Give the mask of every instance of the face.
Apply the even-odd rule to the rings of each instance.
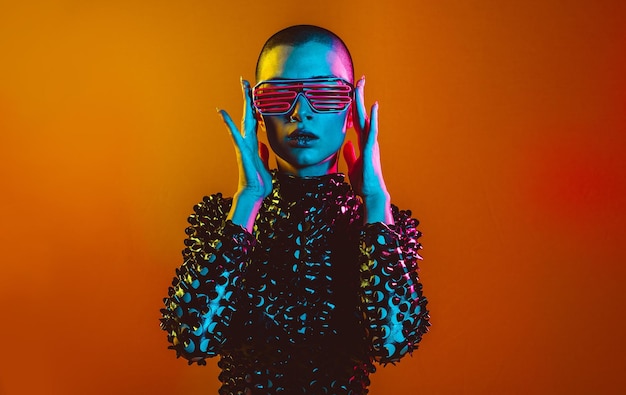
[[[297,99],[291,111],[283,115],[260,116],[260,127],[266,131],[270,145],[277,157],[278,166],[280,171],[299,176],[319,176],[337,171],[338,153],[345,139],[346,131],[350,126],[350,108],[337,113],[321,113],[313,111],[308,101],[301,94]],[[350,60],[345,58],[342,51],[337,50],[330,45],[316,42],[311,42],[296,46],[278,46],[270,50],[263,58],[259,66],[258,80],[263,81],[275,79],[305,79],[325,77],[337,77],[352,83]]]

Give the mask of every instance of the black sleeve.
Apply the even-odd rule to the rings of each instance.
[[[183,263],[177,270],[164,302],[166,308],[162,309],[161,328],[167,332],[170,348],[176,351],[177,357],[182,356],[192,363],[205,364],[205,358],[217,355],[227,340],[228,331],[240,293],[241,277],[248,263],[248,256],[255,242],[254,237],[243,228],[225,220],[233,200],[222,198],[221,193],[206,198],[194,207],[194,213],[188,219],[190,226],[186,229],[187,237],[183,253]]]
[[[394,205],[393,210],[395,224],[389,226],[382,223],[367,224],[361,232],[360,252],[361,268],[361,301],[373,358],[380,363],[395,362],[418,347],[418,344],[430,325],[426,299],[422,294],[422,286],[417,275],[418,261],[422,259],[418,252],[422,248],[417,239],[422,235],[417,229],[418,221],[411,217],[411,211],[399,211]]]

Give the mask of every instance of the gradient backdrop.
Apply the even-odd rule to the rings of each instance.
[[[378,1],[260,2],[254,1],[4,1],[0,3],[0,265],[0,395],[43,394],[215,394],[218,387],[216,360],[201,368],[175,359],[158,327],[160,304],[180,259],[187,214],[203,195],[221,191],[231,196],[236,186],[236,164],[230,139],[214,110],[217,105],[240,117],[239,75],[252,79],[257,53],[267,37],[285,26],[301,23],[319,24],[340,34],[353,52],[357,75],[367,75],[366,100],[381,102],[380,139],[386,180],[395,204],[411,209],[422,222],[424,257],[421,274],[432,312],[433,327],[414,356],[373,375],[372,394],[615,394],[626,392],[623,371],[626,361],[625,279],[626,173],[626,3],[619,1]]]

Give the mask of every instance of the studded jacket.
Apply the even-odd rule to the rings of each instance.
[[[320,177],[300,178],[273,172],[273,192],[265,199],[257,217],[252,234],[226,219],[233,199],[218,194],[206,197],[197,205],[189,219],[182,266],[178,268],[162,310],[161,328],[166,331],[172,348],[191,363],[205,364],[205,358],[219,355],[221,394],[367,394],[370,374],[375,371],[374,361],[381,363],[395,362],[415,349],[429,326],[429,318],[417,273],[421,234],[416,228],[418,221],[411,217],[411,212],[392,207],[395,225],[363,224],[363,205],[340,173]]]

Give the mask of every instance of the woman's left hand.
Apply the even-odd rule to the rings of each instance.
[[[354,128],[357,134],[360,154],[357,158],[353,144],[349,141],[345,145],[343,151],[348,168],[348,174],[350,182],[355,191],[361,196],[365,204],[366,216],[366,223],[383,222],[389,225],[393,223],[390,205],[390,197],[385,184],[382,172],[378,139],[378,102],[374,103],[371,108],[369,118],[366,111],[364,95],[365,76],[357,82],[355,89],[355,100],[352,107]]]

